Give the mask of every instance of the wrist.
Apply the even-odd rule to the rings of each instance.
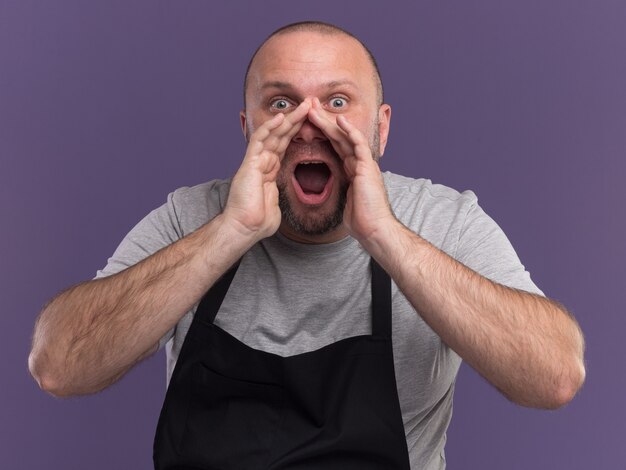
[[[380,226],[367,240],[360,242],[363,247],[395,281],[398,286],[404,285],[404,279],[408,271],[415,273],[419,272],[420,262],[429,252],[430,244],[425,240],[413,232],[394,217],[392,221]]]
[[[215,270],[219,272],[223,272],[245,254],[258,240],[250,234],[231,222],[224,214],[219,214],[210,221],[195,232],[192,236],[197,236],[197,248],[200,259],[205,268],[209,272]]]
[[[381,223],[365,237],[356,237],[365,250],[377,259],[382,258],[390,254],[394,251],[401,239],[405,236],[406,229],[403,224],[396,219],[392,214],[391,216]]]
[[[214,219],[220,231],[229,241],[237,246],[247,247],[248,249],[261,240],[270,236],[276,231],[278,227],[272,229],[266,222],[251,225],[243,222],[226,210]]]
[[[216,236],[227,246],[229,251],[232,250],[242,252],[249,250],[252,246],[265,237],[261,234],[259,230],[253,230],[223,212],[214,218],[211,222],[212,227]]]

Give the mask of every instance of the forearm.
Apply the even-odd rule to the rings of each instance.
[[[302,125],[310,108],[310,100],[306,100],[287,116],[279,113],[259,126],[252,134],[242,164],[231,182],[224,212],[193,233],[116,275],[80,284],[60,294],[44,308],[35,326],[32,350],[29,359],[29,368],[41,387],[56,395],[68,395],[88,393],[100,390],[118,379],[134,364],[154,351],[158,342],[202,296],[225,271],[258,241],[275,233],[281,221],[276,180],[285,150]]]
[[[467,362],[511,400],[526,406],[554,408],[569,402],[584,381],[583,351],[584,347],[583,337],[575,321],[559,304],[539,296],[509,288],[490,281],[458,262],[397,223],[363,244],[366,248],[389,273],[412,305],[435,332]]]
[[[202,296],[211,285],[251,246],[251,242],[234,231],[219,216],[190,235],[159,251],[133,266],[115,275],[79,284],[61,293],[45,307],[36,323],[29,367],[42,388],[61,396],[90,393],[100,390],[118,379],[139,360],[155,351],[158,342]]]

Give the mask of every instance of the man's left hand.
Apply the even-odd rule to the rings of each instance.
[[[324,133],[343,162],[345,172],[349,185],[347,193],[347,200],[343,217],[343,221],[350,234],[359,241],[369,240],[378,231],[390,223],[397,222],[391,210],[388,200],[382,174],[377,162],[373,158],[369,143],[363,133],[348,121],[345,116],[339,115],[335,122],[327,117],[318,99],[316,97],[308,115],[309,120]]]

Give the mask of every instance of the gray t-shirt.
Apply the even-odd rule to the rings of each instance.
[[[278,233],[255,245],[244,257],[215,321],[217,325],[250,347],[284,356],[288,356],[314,350],[347,337],[371,333],[369,256],[354,238],[348,237],[334,243],[319,245],[307,245],[291,241]],[[384,178],[391,206],[397,218],[414,232],[476,272],[500,284],[538,294],[545,295],[534,284],[502,230],[478,205],[473,191],[460,192],[424,179],[413,179],[385,172]],[[454,386],[461,359],[431,329],[392,282],[393,319],[392,333],[396,379],[412,469],[439,470],[445,468],[444,448],[447,428],[451,418]],[[187,235],[206,223],[224,209],[231,180],[214,180],[197,186],[180,188],[169,195],[166,203],[149,214],[130,231],[97,277],[103,277],[120,271]],[[195,306],[160,342],[159,347],[166,346],[168,384],[195,310]]]

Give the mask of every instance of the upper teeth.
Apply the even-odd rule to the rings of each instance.
[[[300,164],[320,164],[324,162],[319,161],[302,161],[304,162],[300,162]]]

